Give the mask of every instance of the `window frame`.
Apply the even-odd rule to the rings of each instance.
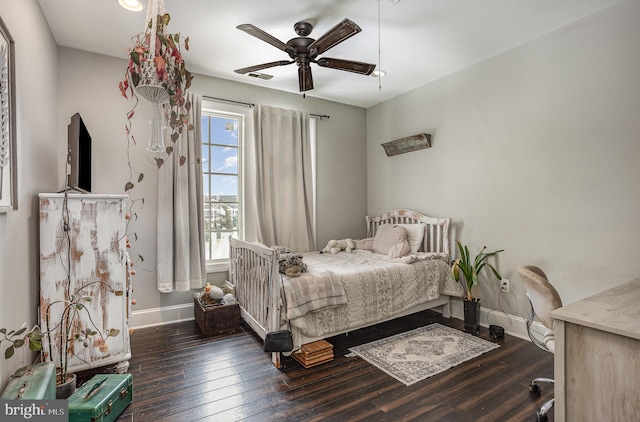
[[[239,138],[238,147],[239,151],[238,158],[238,193],[239,211],[238,238],[242,240],[257,240],[257,229],[255,225],[247,226],[246,221],[256,221],[259,209],[255,196],[255,165],[246,161],[255,156],[254,135],[254,120],[253,107],[249,105],[239,105],[234,102],[226,102],[222,100],[215,100],[204,97],[202,105],[202,113],[219,113],[223,115],[243,116],[242,132],[238,130]],[[313,190],[313,213],[314,217],[313,226],[314,236],[316,235],[317,211],[317,124],[318,118],[311,116],[310,121]],[[207,273],[229,272],[229,259],[221,259],[214,261],[207,261],[206,266]]]
[[[238,157],[237,161],[238,201],[238,219],[237,230],[239,239],[244,239],[245,233],[245,220],[246,214],[245,193],[245,150],[247,142],[247,134],[252,132],[253,128],[252,109],[247,107],[242,107],[209,100],[203,98],[202,111],[202,116],[237,119],[238,123]],[[206,260],[206,269],[207,273],[215,273],[228,271],[228,258],[210,260]],[[203,200],[210,192],[203,193]],[[209,233],[215,233],[218,231],[211,231],[209,228]],[[214,174],[208,171],[207,175]],[[205,205],[204,201],[202,205],[204,210]],[[204,168],[203,170],[203,179],[204,177]],[[251,127],[247,126],[251,123]]]

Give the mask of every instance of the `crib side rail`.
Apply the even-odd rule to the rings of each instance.
[[[264,340],[266,332],[277,330],[279,325],[279,284],[277,258],[277,251],[259,244],[249,243],[238,239],[230,238],[230,262],[229,275],[230,281],[235,287],[236,295],[241,311],[241,316],[250,327]],[[269,313],[268,309],[275,309]]]

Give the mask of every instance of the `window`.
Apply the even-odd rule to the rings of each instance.
[[[257,228],[255,224],[244,224],[256,220],[260,206],[256,203],[255,182],[255,173],[253,135],[253,108],[203,99],[201,126],[202,137],[203,200],[206,250],[207,272],[228,271],[229,241],[231,237],[252,241],[257,240]],[[316,119],[312,118],[310,124],[311,133],[314,198],[315,204],[315,167]]]
[[[203,108],[201,122],[202,136],[203,188],[205,239],[205,253],[208,264],[225,263],[229,256],[229,241],[231,237],[242,238],[242,234],[241,167],[242,163],[239,158],[242,154],[244,126],[244,115]]]

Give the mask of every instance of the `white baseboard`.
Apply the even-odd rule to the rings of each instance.
[[[491,325],[497,325],[503,327],[506,334],[526,340],[530,340],[527,333],[526,322],[525,318],[503,313],[505,312],[482,308],[481,309],[481,326],[488,328]]]
[[[135,329],[156,326],[194,319],[193,303],[183,304],[156,308],[152,308],[139,311],[133,311],[130,324]],[[522,317],[506,314],[502,312],[485,308],[481,308],[481,318],[480,326],[487,328],[491,324],[500,326],[504,328],[506,334],[529,341],[526,326],[526,320]],[[462,320],[464,315],[462,301],[454,300],[451,304],[451,317]],[[533,325],[533,329],[537,332],[545,332],[546,330],[537,320]]]
[[[487,328],[491,325],[497,325],[503,327],[506,334],[522,339],[530,341],[527,331],[526,324],[526,319],[518,316],[507,314],[501,311],[484,308],[481,307],[480,316],[480,326]],[[451,306],[452,317],[463,320],[464,319],[463,304],[461,300],[453,300]],[[545,332],[546,328],[536,321],[532,324],[532,329],[536,332]]]
[[[156,326],[194,319],[194,314],[193,303],[189,303],[187,304],[183,304],[156,308],[152,308],[139,311],[133,311],[131,317],[130,326],[135,329]]]

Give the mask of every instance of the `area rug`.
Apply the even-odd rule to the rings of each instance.
[[[408,386],[425,379],[494,349],[499,347],[499,345],[460,331],[436,323],[369,343],[349,348],[350,351]]]

